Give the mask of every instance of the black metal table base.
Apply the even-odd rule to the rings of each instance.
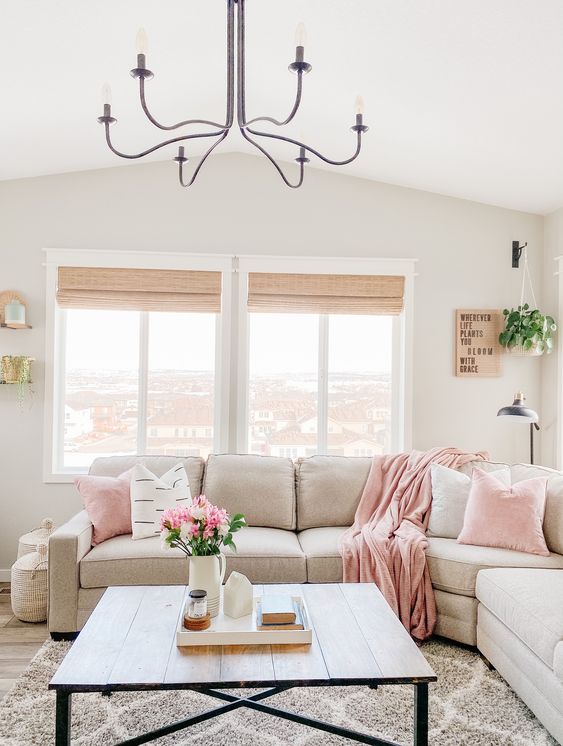
[[[365,734],[286,710],[270,706],[260,701],[293,687],[289,685],[270,688],[247,697],[239,697],[223,691],[212,689],[196,690],[227,703],[186,719],[172,723],[149,732],[120,742],[114,746],[137,746],[244,707],[349,739],[356,742],[376,746],[400,746],[396,742]],[[428,746],[428,683],[414,683],[414,746]],[[56,694],[56,746],[71,746],[71,692],[58,690]]]

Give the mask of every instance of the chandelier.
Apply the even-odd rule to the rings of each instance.
[[[104,125],[107,145],[115,155],[130,160],[142,158],[166,146],[178,143],[178,150],[173,160],[178,164],[179,182],[185,188],[193,184],[206,160],[215,149],[227,136],[235,124],[241,132],[243,138],[259,150],[273,165],[286,185],[291,188],[298,188],[303,184],[305,166],[310,160],[308,156],[313,156],[328,164],[338,166],[349,164],[357,158],[361,151],[362,135],[369,128],[363,124],[363,100],[361,96],[356,97],[355,111],[355,122],[351,128],[355,135],[355,150],[349,158],[342,160],[330,159],[306,143],[275,132],[264,131],[259,125],[266,124],[281,128],[290,123],[298,112],[302,98],[303,76],[311,71],[311,65],[305,61],[304,52],[306,37],[304,25],[300,23],[297,28],[295,60],[289,65],[289,70],[297,76],[295,100],[288,116],[283,121],[264,115],[247,120],[245,82],[245,0],[227,0],[227,70],[226,115],[223,123],[202,119],[189,119],[170,125],[165,125],[156,120],[150,111],[146,99],[145,82],[153,77],[153,72],[146,67],[147,37],[143,28],[137,33],[137,66],[130,71],[131,76],[139,81],[140,104],[148,120],[158,129],[169,132],[195,126],[202,126],[202,131],[182,134],[165,140],[141,152],[130,154],[122,152],[113,145],[109,127],[118,120],[112,115],[111,102],[111,88],[106,84],[102,88],[103,114],[97,121]],[[269,139],[294,145],[298,154],[295,160],[299,166],[299,177],[293,184],[282,168],[264,146]],[[209,138],[213,142],[200,159],[190,177],[185,177],[184,167],[188,160],[186,142],[204,138]]]

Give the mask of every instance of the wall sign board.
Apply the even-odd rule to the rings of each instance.
[[[501,311],[495,309],[491,310],[456,309],[456,340],[455,375],[459,377],[494,377],[502,375],[502,355],[504,351],[498,341],[499,335],[503,328],[503,317]]]

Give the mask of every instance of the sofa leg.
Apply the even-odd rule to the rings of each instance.
[[[62,632],[64,633],[56,632],[50,632],[50,636],[53,641],[71,641],[76,639],[80,632],[76,631],[77,632]]]
[[[479,654],[482,660],[488,669],[490,671],[494,671],[496,670],[492,663],[479,651]]]

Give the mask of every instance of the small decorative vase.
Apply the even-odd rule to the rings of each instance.
[[[218,616],[220,605],[220,593],[226,570],[226,558],[222,552],[218,555],[202,556],[191,556],[189,560],[189,585],[192,590],[199,589],[207,591],[207,603],[208,613],[213,617]]]
[[[246,576],[233,570],[225,586],[223,604],[223,610],[225,615],[233,618],[239,618],[251,614],[253,610],[253,589],[252,585]]]

